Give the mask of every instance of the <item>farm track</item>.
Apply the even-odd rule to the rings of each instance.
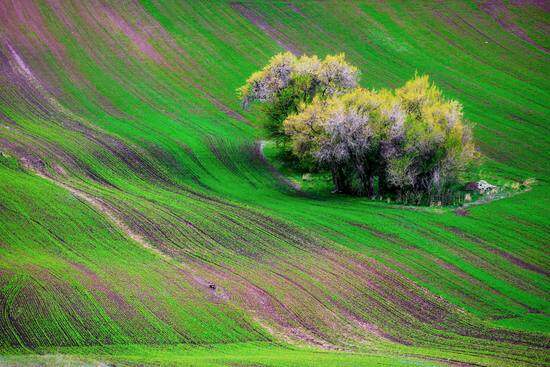
[[[296,191],[301,191],[301,187],[299,184],[292,181],[286,177],[273,166],[267,159],[263,150],[267,141],[261,140],[256,143],[256,147],[257,153],[261,161],[266,167],[277,179],[283,186],[286,186]]]

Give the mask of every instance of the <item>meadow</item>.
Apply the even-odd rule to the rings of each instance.
[[[156,1],[123,2],[0,1],[0,365],[83,365],[302,366],[541,366],[549,364],[549,289],[550,181],[548,22],[548,6],[543,2],[372,2]],[[484,159],[473,175],[499,185],[535,181],[522,193],[468,208],[466,215],[457,215],[453,207],[410,206],[318,192],[280,166],[269,144],[263,147],[262,112],[257,106],[243,112],[235,91],[253,71],[283,50],[322,56],[343,52],[362,72],[360,85],[370,88],[397,87],[417,72],[429,74],[447,96],[461,100],[466,118],[475,122],[474,135]],[[305,187],[302,191],[289,184],[289,179]]]

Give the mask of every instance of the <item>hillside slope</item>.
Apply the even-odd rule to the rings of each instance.
[[[222,344],[220,354],[235,359],[243,347],[252,358],[238,363],[275,365],[315,363],[319,350],[342,350],[368,354],[327,354],[327,366],[343,357],[368,366],[377,355],[390,365],[413,358],[428,365],[542,365],[548,362],[549,324],[549,179],[548,38],[548,9],[535,2],[450,2],[429,4],[350,2],[162,2],[158,1],[122,2],[0,1],[0,352],[50,352],[61,347],[67,354],[86,355],[123,354],[131,362],[137,354],[162,364],[188,358],[169,346]],[[254,71],[283,49],[317,55],[342,52],[363,71],[363,87],[395,87],[418,72],[430,74],[446,94],[463,102],[466,117],[476,123],[475,137],[486,158],[480,172],[493,180],[537,180],[529,192],[469,209],[469,216],[458,216],[450,209],[402,207],[365,199],[304,196],[281,183],[266,165],[257,142],[261,138],[259,109],[242,112],[234,91]],[[291,352],[287,343],[312,347]],[[295,353],[296,360],[267,357]],[[151,345],[167,348],[164,358]]]

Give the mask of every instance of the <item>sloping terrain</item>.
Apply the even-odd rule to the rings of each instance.
[[[133,1],[8,1],[0,1],[0,350],[8,364],[29,362],[21,353],[56,353],[121,363],[223,365],[398,365],[511,366],[548,364],[549,328],[549,153],[548,10],[543,2],[388,2],[189,2]],[[281,50],[311,54],[344,53],[361,70],[363,87],[395,87],[418,72],[430,74],[447,95],[463,102],[466,118],[476,122],[475,137],[485,158],[480,170],[487,178],[520,181],[535,177],[531,191],[468,209],[468,216],[457,216],[452,209],[404,207],[366,199],[304,196],[287,185],[266,162],[259,148],[261,110],[242,111],[234,93],[247,76]],[[66,363],[53,357],[45,363]]]

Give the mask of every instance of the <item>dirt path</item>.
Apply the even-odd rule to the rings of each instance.
[[[128,237],[141,245],[147,249],[167,260],[171,259],[169,256],[147,242],[143,236],[135,232],[128,226],[117,216],[116,211],[100,199],[93,196],[83,191],[66,184],[50,177],[36,170],[33,170],[34,173],[52,183],[68,191],[79,200],[86,203],[101,213],[105,215],[114,226],[119,229]]]
[[[301,192],[301,185],[289,179],[285,176],[279,171],[269,161],[265,155],[263,150],[265,146],[266,142],[265,140],[261,140],[256,143],[257,149],[257,153],[258,157],[262,162],[277,179],[280,183],[293,189],[293,190]]]

